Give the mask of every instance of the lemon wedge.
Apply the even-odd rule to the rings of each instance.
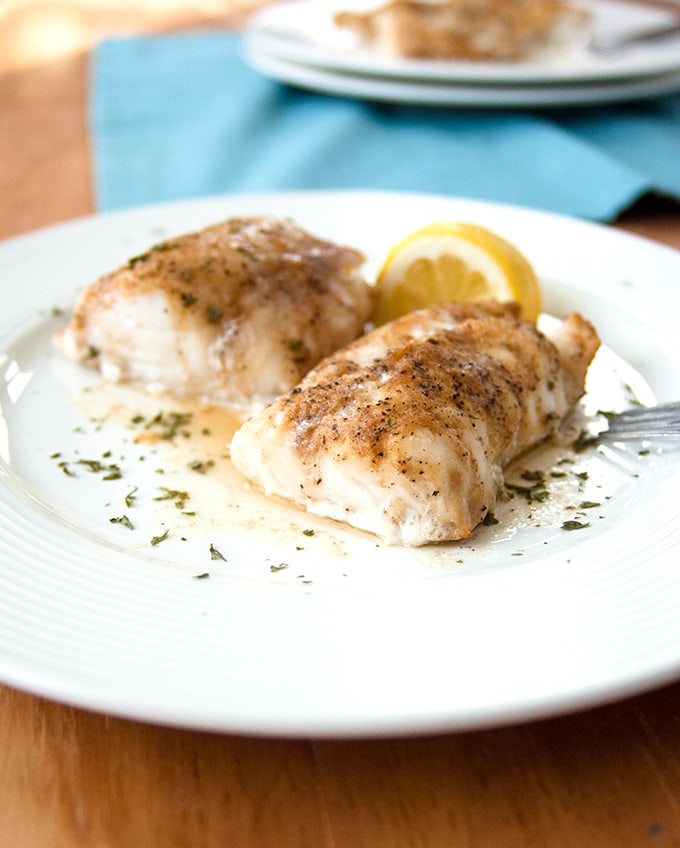
[[[520,304],[522,319],[535,321],[541,312],[541,291],[535,272],[526,257],[512,244],[497,234],[480,225],[463,222],[437,222],[416,231],[402,240],[390,251],[376,280],[376,307],[373,322],[378,325],[412,311],[441,301],[470,302],[496,300],[501,302],[516,301]]]

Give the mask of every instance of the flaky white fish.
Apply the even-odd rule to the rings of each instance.
[[[494,507],[503,483],[503,470],[514,458],[555,432],[583,393],[586,370],[600,343],[594,328],[578,314],[569,315],[548,338],[531,323],[518,320],[516,306],[437,304],[385,324],[320,363],[297,386],[247,422],[236,433],[231,445],[231,459],[252,484],[271,496],[282,497],[316,515],[335,519],[377,535],[390,544],[414,546],[466,538]]]
[[[359,251],[314,237],[289,221],[268,216],[234,219],[164,241],[93,283],[82,295],[70,324],[55,343],[70,358],[99,369],[107,380],[135,383],[148,391],[171,394],[249,410],[259,408],[298,382],[319,360],[358,336],[363,330],[371,309],[370,289],[360,271],[364,258]]]

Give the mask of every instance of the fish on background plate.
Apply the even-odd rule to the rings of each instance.
[[[393,55],[425,59],[516,61],[527,59],[542,49],[565,41],[587,25],[589,13],[579,6],[557,0],[451,0],[445,2],[429,0],[387,0],[368,10],[340,10],[334,16],[335,25],[353,31],[363,43],[369,43]]]
[[[299,385],[241,426],[231,442],[231,460],[255,486],[269,495],[285,498],[313,514],[342,521],[381,537],[386,543],[413,546],[465,538],[491,513],[503,483],[503,468],[519,455],[555,433],[583,393],[586,371],[600,343],[596,331],[580,314],[571,314],[545,336],[533,323],[519,320],[517,304],[469,304],[439,303],[384,324],[318,364]]]
[[[261,216],[235,218],[160,243],[89,285],[77,304],[72,322],[56,340],[57,347],[70,358],[100,370],[105,380],[136,384],[147,390],[249,410],[261,407],[296,384],[320,359],[361,335],[372,308],[371,289],[360,272],[365,258],[360,251],[314,237],[287,219]]]

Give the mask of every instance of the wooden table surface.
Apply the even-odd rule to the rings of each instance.
[[[680,846],[680,682],[613,704],[567,716],[506,728],[420,738],[361,741],[267,740],[170,729],[94,714],[0,686],[0,848],[256,848],[377,848],[381,846],[468,848],[607,848]],[[82,52],[30,62],[25,55],[6,58],[0,79],[0,238],[92,211],[90,164],[85,125],[86,49]],[[109,2],[106,17],[92,15],[95,3],[73,0],[52,7],[71,10],[83,23],[85,38],[99,28],[182,26],[195,19],[196,10],[172,8],[161,16],[156,3],[147,14]],[[643,203],[616,225],[680,248],[680,211],[672,203]],[[205,14],[216,18],[214,2]],[[24,3],[27,9],[51,5]],[[19,15],[4,22],[17,26]]]

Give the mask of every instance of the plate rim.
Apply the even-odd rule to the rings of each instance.
[[[243,58],[254,70],[282,83],[325,94],[421,106],[455,107],[485,109],[544,108],[565,108],[637,100],[670,94],[680,89],[680,71],[638,79],[607,81],[597,84],[588,83],[558,86],[523,85],[471,85],[359,75],[305,64],[277,56],[250,44],[244,44],[242,51]]]

